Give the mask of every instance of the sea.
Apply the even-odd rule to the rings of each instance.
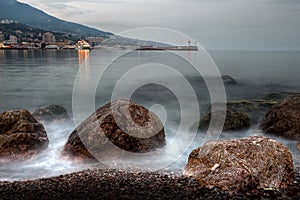
[[[46,129],[50,143],[49,148],[40,154],[37,159],[22,163],[0,165],[0,180],[25,180],[54,176],[92,167],[87,164],[74,163],[60,157],[60,152],[72,130],[78,125],[96,109],[115,99],[124,98],[130,99],[144,106],[157,114],[164,125],[168,147],[161,158],[169,160],[160,168],[165,169],[182,170],[187,162],[188,153],[208,140],[204,133],[197,133],[185,141],[175,135],[189,133],[189,126],[210,110],[212,103],[252,99],[261,99],[271,93],[300,93],[300,51],[214,51],[203,51],[199,57],[199,52],[140,51],[108,47],[90,50],[42,50],[38,49],[20,50],[0,50],[0,113],[7,110],[26,109],[32,112],[36,109],[51,105],[59,105],[65,108],[75,123],[71,124],[51,123],[44,124]],[[288,139],[262,133],[257,124],[253,124],[250,129],[231,133],[222,132],[215,135],[211,139],[225,139],[240,138],[252,135],[262,135],[273,138],[285,144],[291,150],[296,168],[300,167],[300,158],[296,140]],[[221,76],[229,75],[237,84],[220,84]]]

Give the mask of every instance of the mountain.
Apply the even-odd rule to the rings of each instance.
[[[97,29],[71,22],[68,22],[49,15],[46,13],[27,4],[21,3],[14,0],[0,0],[0,19],[5,19],[14,20],[20,23],[33,27],[40,29],[47,30],[54,32],[58,32],[70,34],[76,34],[84,36],[97,36],[108,37],[114,34],[108,32],[104,32]]]
[[[123,37],[116,35],[112,35],[114,36],[111,36],[102,42],[100,43],[103,45],[113,45],[130,46],[148,46],[165,47],[170,47],[171,45],[169,44],[152,41],[146,40],[142,40],[129,38]]]
[[[23,34],[29,33],[35,36],[37,32],[43,33],[48,31],[54,33],[55,37],[59,40],[70,39],[74,41],[78,40],[82,36],[86,37],[89,36],[99,36],[104,37],[109,39],[104,41],[102,44],[111,45],[118,45],[141,46],[145,45],[162,46],[169,46],[169,45],[156,42],[152,41],[147,41],[128,38],[117,36],[111,33],[102,31],[79,24],[65,21],[49,15],[46,13],[27,4],[21,3],[16,0],[0,0],[0,24],[2,20],[7,21],[17,21],[15,23],[0,26],[0,31],[3,32],[6,38],[11,34],[15,34],[16,31],[22,29]],[[28,31],[28,29],[33,29],[32,31]],[[67,35],[66,39],[63,33]],[[10,31],[6,31],[7,28]]]

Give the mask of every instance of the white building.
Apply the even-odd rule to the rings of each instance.
[[[4,35],[0,30],[0,41],[3,41],[4,39]]]
[[[11,36],[10,34],[9,39],[11,42],[11,44],[18,44],[18,38],[16,36],[12,35]]]
[[[47,44],[51,44],[56,42],[55,37],[52,33],[48,32],[44,33],[42,37],[42,41]]]

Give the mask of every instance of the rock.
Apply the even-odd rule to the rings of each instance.
[[[41,151],[45,149],[48,145],[48,140],[46,132],[42,124],[38,123],[34,117],[26,110],[18,110],[14,111],[7,111],[1,114],[0,115],[0,162],[21,161],[31,158]]]
[[[266,114],[262,122],[261,127],[264,132],[268,133],[275,134],[286,137],[299,138],[300,138],[300,94],[296,94],[298,95],[292,95],[287,97],[281,102],[273,106],[272,107]]]
[[[119,99],[107,104],[100,108],[83,122],[73,131],[64,147],[63,154],[74,158],[93,161],[95,158],[109,155],[116,156],[113,148],[111,148],[111,142],[115,146],[129,152],[148,152],[165,146],[165,136],[163,126],[158,117],[157,117],[145,108],[131,101],[123,99]],[[84,145],[88,145],[88,150]],[[114,116],[112,110],[115,110]],[[88,152],[92,150],[92,154]],[[146,129],[139,129],[144,127]]]
[[[228,101],[226,105],[228,109],[234,112],[240,112],[244,113],[248,115],[250,119],[250,123],[253,124],[257,124],[269,109],[279,101],[273,100],[265,100],[259,99],[257,100],[246,100],[232,101]],[[218,107],[218,104],[215,104],[216,107]]]
[[[200,182],[204,187],[217,187],[223,190],[234,191],[239,191],[251,188],[274,188],[278,189],[287,188],[289,184],[292,184],[295,179],[294,174],[293,162],[291,154],[287,147],[275,140],[259,136],[253,136],[247,138],[232,140],[209,141],[202,146],[192,151],[188,158],[188,162],[184,171],[184,175],[188,176],[192,176]]]
[[[248,100],[232,101],[228,101],[227,104],[227,109],[229,109],[235,112],[244,112],[248,113],[255,112],[262,110],[266,110],[270,108],[277,103],[278,103],[278,101],[270,100],[263,100],[257,99],[259,100]]]
[[[273,100],[280,101],[287,97],[288,96],[290,95],[288,93],[284,93],[280,92],[282,93],[270,93],[264,96],[263,99],[266,100]]]
[[[69,121],[70,119],[65,108],[62,107],[57,105],[51,105],[44,108],[39,108],[33,112],[35,113],[31,114],[39,121],[41,122],[45,122],[62,121]]]
[[[239,84],[235,81],[237,80],[234,80],[231,76],[227,75],[223,75],[222,78],[224,84],[229,85],[237,85]]]
[[[247,114],[246,114],[239,112],[232,112],[231,110],[227,110],[226,112],[226,116],[223,129],[224,130],[228,131],[229,130],[238,130],[242,129],[247,128],[250,126],[250,119]],[[199,126],[198,128],[202,130],[207,130],[210,123],[211,117],[211,112],[209,112],[209,113],[200,119]],[[219,114],[217,113],[222,111],[217,111],[216,111],[217,116]]]

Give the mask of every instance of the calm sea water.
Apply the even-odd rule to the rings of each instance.
[[[134,67],[148,63],[159,63],[171,67],[188,80],[196,94],[200,107],[201,112],[207,110],[210,103],[209,92],[200,76],[190,63],[169,52],[142,52],[113,49],[96,49],[91,51],[55,50],[0,51],[0,112],[11,109],[27,109],[31,111],[44,106],[55,104],[65,107],[71,117],[73,112],[72,107],[74,95],[73,91],[82,94],[78,98],[82,98],[82,108],[95,101],[94,108],[97,108],[111,100],[111,95],[117,82],[126,76]],[[299,82],[300,70],[300,51],[213,51],[209,52],[222,75],[230,75],[240,84],[236,86],[225,85],[227,99],[232,100],[261,98],[271,92],[300,92]],[[138,86],[132,95],[132,99],[149,108],[153,105],[162,105],[156,111],[162,111],[160,117],[166,118],[166,134],[171,135],[177,130],[181,112],[177,97],[183,97],[188,104],[192,104],[192,98],[178,79],[174,76],[155,70],[152,75],[138,73],[132,75],[127,79],[119,84],[123,87]],[[50,143],[50,147],[37,161],[21,165],[0,166],[0,179],[5,180],[34,178],[52,176],[76,170],[83,167],[58,159],[58,154],[70,133],[74,127],[58,126],[54,124],[46,125]],[[220,138],[236,138],[256,134],[262,134],[253,128],[247,131],[231,134],[223,133]],[[296,151],[296,141],[269,136],[284,142],[291,149],[298,164],[298,159]],[[158,83],[160,79],[171,85],[175,92]],[[156,77],[151,84],[144,84],[146,77]],[[186,162],[187,154],[179,163],[177,167],[182,168]],[[82,120],[93,111],[88,108],[83,114]],[[194,54],[191,52],[186,55],[188,59],[194,59]],[[120,89],[119,93],[126,96],[129,91]],[[92,96],[92,99],[85,98],[85,95]],[[191,146],[189,151],[197,145],[197,143]]]
[[[80,53],[76,51],[58,50],[52,50],[6,51],[0,50],[0,112],[10,109],[32,109],[51,104],[58,104],[65,107],[71,112],[73,86],[77,72],[81,72],[81,78],[87,80],[99,78],[99,74],[89,74],[88,69],[79,71],[80,67],[86,67],[87,57],[91,56],[97,59],[97,64],[100,68],[104,68],[106,63],[105,58],[106,56],[120,53],[120,50],[109,49],[105,50],[93,50],[90,56],[86,52]],[[257,94],[272,92],[295,92],[299,91],[300,61],[300,51],[211,51],[210,54],[222,74],[231,76],[241,84],[250,86],[251,90],[243,91],[244,88],[238,89],[241,94],[235,97],[238,94],[231,95],[230,90],[227,98],[243,98],[243,93],[248,97],[258,97]],[[120,61],[108,68],[101,80],[105,85],[104,89],[110,89],[123,74],[133,66],[137,65],[140,59],[144,59],[144,62],[162,62],[175,68],[179,68],[180,72],[187,77],[194,77],[194,72],[188,64],[181,60],[174,58],[174,56],[163,52],[144,52],[139,56],[135,51],[123,57]],[[106,102],[110,97],[111,91],[106,90],[100,91],[102,100],[99,104]],[[172,80],[175,85],[177,80]]]

